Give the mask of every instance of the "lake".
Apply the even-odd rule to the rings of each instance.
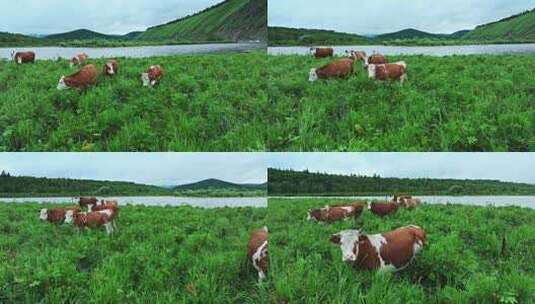
[[[11,59],[11,51],[34,51],[38,60],[41,59],[57,59],[58,57],[67,58],[71,58],[77,54],[83,52],[87,53],[90,58],[128,57],[137,58],[160,56],[185,55],[191,54],[206,53],[238,52],[249,52],[255,50],[266,48],[266,44],[260,43],[228,43],[226,44],[210,44],[178,45],[148,46],[126,47],[96,48],[60,47],[34,47],[0,48],[0,59]]]
[[[125,196],[123,197],[99,197],[99,199],[110,200],[117,200],[120,205],[130,204],[133,205],[158,206],[176,206],[189,205],[197,207],[208,208],[235,207],[267,207],[267,197],[252,197],[222,198],[188,197],[143,197]],[[0,203],[53,203],[68,203],[77,204],[77,198],[71,197],[40,197],[22,198],[0,198]]]
[[[440,56],[463,55],[488,54],[535,53],[535,44],[497,44],[493,45],[470,45],[448,46],[394,46],[372,45],[358,46],[360,45],[350,46],[335,46],[334,49],[336,55],[344,55],[346,50],[357,50],[364,51],[369,54],[376,52],[386,55],[423,55]],[[273,55],[288,55],[293,54],[304,55],[308,55],[310,47],[297,46],[299,47],[268,47],[268,54]]]
[[[474,205],[482,206],[493,205],[499,207],[515,205],[513,206],[517,206],[531,208],[535,209],[535,196],[414,196],[420,199],[425,203],[432,204],[445,204],[449,203],[453,204]],[[364,196],[342,197],[338,197],[334,196],[330,197],[308,197],[305,196],[301,197],[278,197],[276,198],[301,199],[331,199],[366,200],[390,200],[391,196]]]

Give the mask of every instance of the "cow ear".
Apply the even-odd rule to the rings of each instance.
[[[340,236],[339,234],[333,234],[332,236],[331,234],[330,241],[334,244],[338,244],[336,245],[340,244],[341,241]]]

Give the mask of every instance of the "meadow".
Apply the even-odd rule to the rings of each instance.
[[[70,225],[58,226],[39,221],[39,210],[47,205],[29,204],[0,204],[0,303],[264,303],[269,296],[268,281],[257,283],[258,274],[247,260],[247,245],[250,231],[266,225],[266,208],[238,208],[204,209],[189,207],[162,207],[122,206],[118,221],[118,231],[108,238],[104,230],[90,230],[82,232]]]
[[[270,227],[271,276],[275,291],[276,302],[281,303],[509,303],[535,303],[535,210],[512,207],[501,208],[452,205],[425,205],[413,211],[404,210],[383,219],[376,217],[366,210],[355,220],[326,225],[306,221],[306,212],[311,208],[333,203],[333,199],[269,199],[268,220]],[[412,262],[408,267],[397,273],[379,273],[360,271],[342,262],[340,247],[329,243],[329,235],[345,229],[359,229],[370,234],[391,230],[409,224],[418,224],[426,230],[429,244]],[[503,237],[506,241],[503,248]]]
[[[379,83],[369,80],[360,62],[355,65],[356,75],[346,80],[331,80],[308,83],[309,69],[321,67],[332,59],[317,60],[309,56],[291,55],[268,56],[268,87],[270,103],[274,105],[269,114],[277,120],[270,125],[270,134],[267,146],[272,151],[535,151],[535,76],[535,55],[475,55],[442,57],[420,56],[392,56],[387,58],[392,62],[403,60],[408,64],[408,80],[403,87],[396,82]]]
[[[0,151],[210,151],[264,151],[268,132],[265,112],[268,105],[265,62],[267,56],[261,52],[243,54],[234,53],[142,58],[117,58],[121,69],[115,78],[105,78],[100,75],[97,85],[82,92],[72,91],[58,91],[56,87],[61,76],[73,73],[67,60],[54,61],[50,60],[17,66],[11,61],[0,61]],[[165,75],[160,84],[153,88],[143,88],[139,75],[154,64],[161,64],[165,71]],[[106,59],[89,59],[101,71]]]

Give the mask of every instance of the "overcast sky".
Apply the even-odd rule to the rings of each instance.
[[[60,177],[67,178],[124,181],[129,181],[146,184],[163,185],[176,185],[194,182],[210,178],[215,178],[237,183],[263,183],[267,181],[265,154],[243,153],[0,153],[0,171],[5,170],[14,175],[18,175],[55,178]]]
[[[369,175],[378,174],[384,177],[439,178],[472,179],[487,179],[528,183],[535,184],[535,153],[403,153],[325,153],[285,154],[271,154],[268,162],[270,167],[275,168],[301,170],[307,169],[313,172],[323,172],[339,174],[352,174]]]
[[[95,0],[90,1],[72,0],[18,0],[12,1],[0,0],[0,31],[28,34],[48,34],[65,32],[77,29],[84,28],[107,34],[125,34],[132,31],[143,31],[148,27],[165,23],[196,12],[223,1],[221,0]]]
[[[306,28],[328,29],[359,34],[375,34],[392,32],[408,28],[414,28],[425,31],[437,33],[452,33],[459,30],[472,29],[477,25],[499,20],[500,19],[535,7],[535,0],[412,0],[408,1],[396,0],[337,0],[333,1],[315,0],[269,0],[269,26],[301,27]]]

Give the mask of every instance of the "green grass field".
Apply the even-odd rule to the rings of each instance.
[[[346,80],[332,80],[308,83],[309,70],[327,63],[329,59],[317,60],[308,56],[284,55],[268,57],[269,81],[269,102],[274,105],[272,116],[278,120],[271,125],[268,146],[272,151],[528,151],[535,150],[535,78],[535,55],[483,55],[440,57],[420,56],[405,56],[387,57],[392,62],[403,60],[407,62],[409,81],[402,87],[397,83],[380,83],[369,80],[360,63],[356,64],[356,75]]]
[[[12,62],[0,61],[0,151],[251,151],[264,150],[268,132],[265,112],[268,105],[265,62],[266,53],[256,52],[245,54],[232,53],[211,55],[200,55],[131,59],[119,58],[120,70],[119,75],[112,79],[99,78],[98,85],[82,93],[75,91],[58,91],[56,87],[60,77],[74,72],[67,61],[39,61],[35,64],[16,65]],[[151,64],[161,64],[166,72],[160,85],[152,89],[142,87],[140,76]],[[105,59],[89,60],[102,69]]]
[[[533,303],[535,299],[535,210],[512,207],[503,208],[450,205],[425,205],[414,211],[402,210],[397,214],[383,219],[376,217],[367,210],[355,221],[338,222],[329,226],[305,221],[308,208],[323,206],[334,201],[325,199],[269,199],[268,216],[270,236],[271,279],[275,289],[277,303],[474,303]],[[371,234],[390,230],[409,224],[421,225],[427,232],[429,244],[405,270],[391,274],[370,273],[357,270],[342,262],[340,247],[329,243],[329,236],[342,230],[356,228]],[[506,247],[502,254],[502,237],[506,237]]]
[[[269,294],[267,281],[258,285],[257,273],[247,259],[247,245],[250,231],[265,225],[266,209],[245,208],[204,209],[189,207],[154,207],[132,206],[122,207],[118,224],[118,231],[111,237],[107,237],[105,231],[90,230],[82,232],[70,225],[57,226],[39,221],[38,214],[43,205],[31,204],[0,204],[0,303],[264,303]]]

